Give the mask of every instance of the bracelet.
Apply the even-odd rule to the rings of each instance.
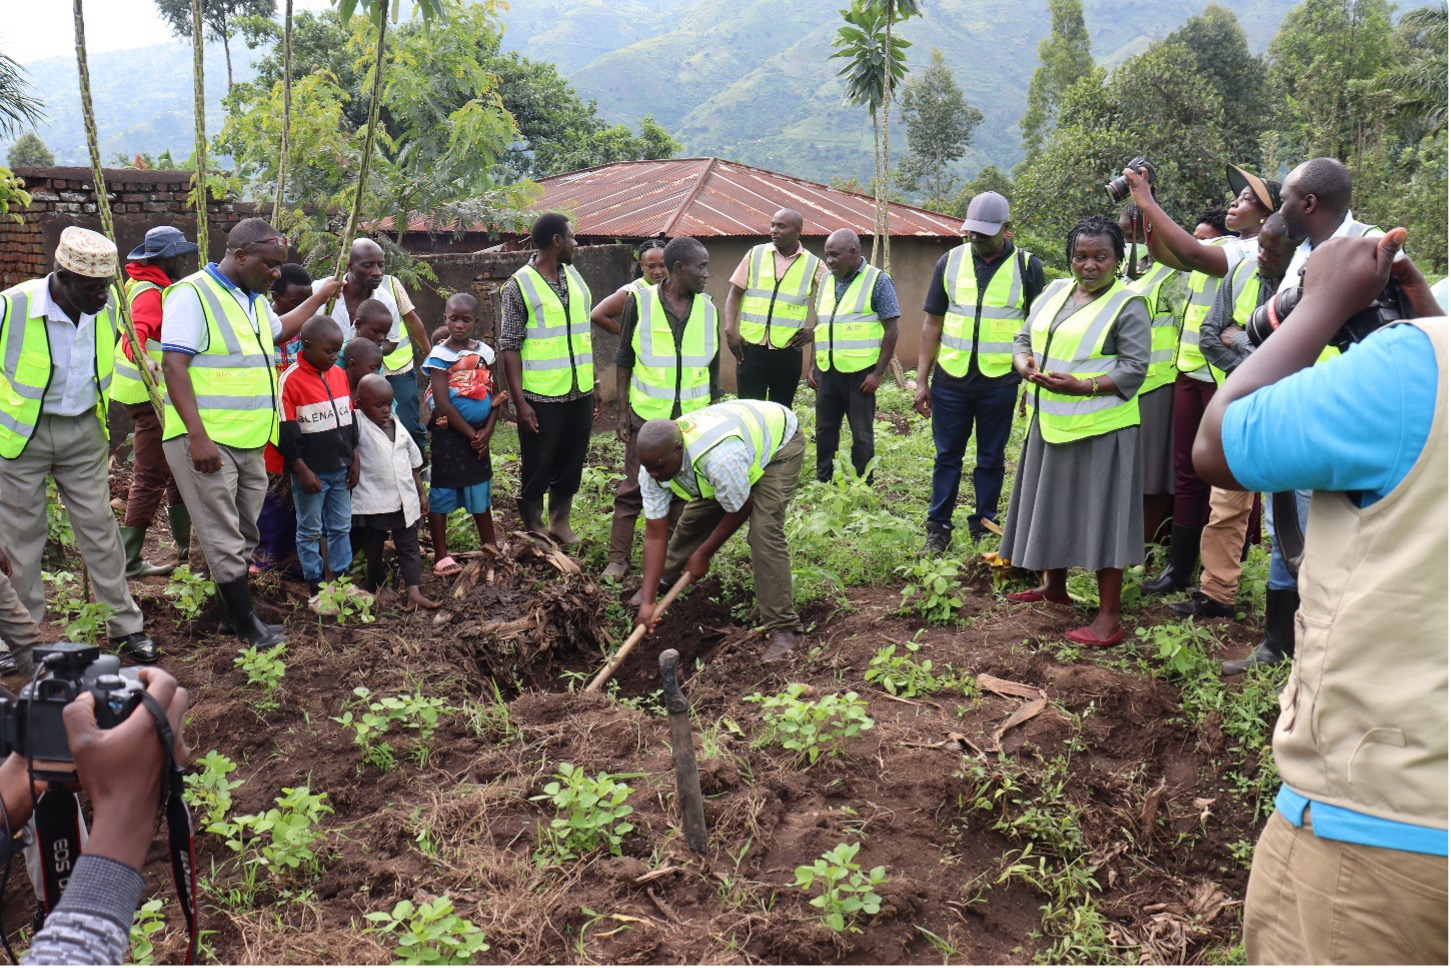
[[[1089,396],[1095,396],[1099,394],[1099,377],[1092,377],[1090,380],[1090,389]]]

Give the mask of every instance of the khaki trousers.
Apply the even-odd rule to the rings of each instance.
[[[10,652],[20,653],[43,643],[39,626],[22,604],[9,578],[0,573],[0,639]]]
[[[110,506],[108,442],[98,418],[93,412],[73,417],[42,414],[24,450],[15,459],[0,459],[0,540],[7,542],[13,566],[11,581],[18,598],[35,622],[44,621],[46,597],[41,577],[41,564],[47,536],[46,477],[53,477],[67,514],[97,602],[110,606],[113,613],[107,624],[110,638],[142,631],[144,618],[130,593],[124,573],[125,557],[116,520]]]
[[[1209,520],[1201,535],[1200,555],[1202,562],[1200,591],[1217,602],[1231,605],[1235,602],[1241,574],[1241,561],[1256,493],[1248,491],[1227,490],[1212,486],[1209,498]]]
[[[1277,811],[1271,815],[1255,850],[1244,911],[1245,950],[1249,964],[1447,964],[1447,858],[1327,840],[1315,837],[1309,819],[1298,829]]]
[[[189,435],[184,434],[164,442],[163,447],[177,487],[191,515],[193,528],[215,582],[225,583],[246,577],[259,541],[258,521],[267,489],[264,448],[235,448],[217,443],[223,466],[213,474],[202,474],[193,467],[189,452]]]
[[[751,490],[752,502],[748,534],[754,582],[762,627],[768,631],[781,630],[800,631],[802,626],[793,601],[790,551],[784,528],[786,510],[799,481],[805,448],[804,436],[799,432],[782,446]],[[678,579],[690,555],[703,543],[726,513],[716,500],[696,499],[687,503],[669,543],[663,575],[664,582],[671,585]]]

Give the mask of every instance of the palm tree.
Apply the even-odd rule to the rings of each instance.
[[[882,111],[881,136],[882,140],[880,186],[877,202],[879,225],[883,248],[882,268],[890,272],[890,222],[889,218],[890,176],[889,122],[890,106],[895,100],[896,83],[902,78],[900,72],[894,76],[890,55],[894,51],[892,29],[894,24],[922,14],[921,0],[869,0],[873,5],[882,9],[886,19],[882,64],[882,83],[885,95]]]
[[[280,215],[283,200],[286,171],[289,157],[289,145],[291,114],[292,33],[293,15],[293,0],[286,0],[283,41],[284,49],[284,71],[283,75],[284,93],[282,130],[276,188],[271,220],[275,227]]]
[[[198,257],[200,265],[206,265],[208,261],[208,246],[206,150],[204,69],[203,64],[204,42],[202,10],[202,0],[192,0],[195,145],[193,201],[197,212],[198,228],[197,233]]]
[[[88,143],[98,214],[104,234],[114,241],[116,236],[101,160],[86,52],[83,0],[73,0],[73,9],[80,92],[84,124]],[[145,355],[131,320],[127,303],[124,297],[124,279],[118,259],[115,283],[117,313],[123,337],[129,342],[133,359],[143,362]],[[156,384],[148,368],[142,364],[138,369],[152,405],[159,419],[164,419],[163,407]]]
[[[44,117],[43,103],[30,92],[25,70],[20,64],[6,54],[0,53],[0,136],[11,137],[27,126],[37,125]]]

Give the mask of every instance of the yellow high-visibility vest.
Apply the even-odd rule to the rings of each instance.
[[[586,392],[592,391],[594,383],[590,314],[592,303],[589,287],[572,265],[561,265],[560,270],[566,282],[568,297],[568,309],[553,289],[531,263],[527,263],[512,275],[518,286],[527,312],[525,336],[520,352],[522,360],[522,388],[526,392],[548,397],[565,396],[576,388]]]
[[[1206,366],[1206,362],[1199,345],[1200,327],[1212,305],[1223,277],[1214,277],[1198,271],[1189,273],[1188,282],[1189,293],[1184,306],[1180,325],[1179,348],[1176,361],[1177,371],[1185,373],[1193,373]],[[1239,241],[1235,236],[1221,236],[1205,244],[1219,246]]]
[[[748,284],[739,308],[739,332],[745,342],[783,349],[791,337],[804,326],[808,313],[808,298],[821,260],[802,247],[782,278],[778,280],[775,274],[774,245],[767,243],[754,246],[748,255]]]
[[[714,498],[715,488],[698,471],[700,457],[727,439],[738,438],[746,441],[753,451],[748,477],[751,486],[758,481],[772,458],[785,441],[786,418],[789,411],[783,406],[765,401],[738,400],[717,404],[680,418],[676,422],[682,433],[685,452],[695,473],[697,486],[701,497],[707,499]],[[673,478],[669,486],[677,496],[687,501],[695,498]]]
[[[710,404],[710,365],[718,350],[718,314],[709,295],[696,294],[679,343],[669,324],[659,287],[649,285],[634,293],[639,315],[630,341],[635,354],[635,363],[631,376],[629,402],[632,409],[642,420],[671,418],[701,409]]]
[[[149,398],[138,367],[125,353],[126,339],[118,334],[116,340],[112,399],[121,404],[134,405],[148,402]],[[133,309],[138,297],[144,293],[153,290],[161,291],[162,287],[148,280],[127,279],[125,292],[129,308]],[[164,383],[160,371],[162,356],[161,343],[156,339],[152,338],[145,341],[144,352],[155,364],[155,381],[165,400]]]
[[[1139,392],[1143,394],[1173,383],[1177,372],[1176,359],[1180,319],[1178,307],[1172,307],[1172,311],[1161,313],[1159,295],[1164,286],[1170,284],[1181,271],[1156,262],[1147,273],[1135,280],[1125,280],[1126,286],[1144,297],[1151,313],[1151,350],[1148,370]]]
[[[1027,314],[1023,280],[1030,254],[1019,248],[996,269],[985,290],[979,291],[970,246],[966,242],[950,251],[944,273],[944,286],[950,300],[948,311],[943,317],[943,328],[937,362],[947,374],[959,378],[966,376],[974,348],[977,352],[979,370],[987,377],[1002,377],[1012,370],[1014,341]]]
[[[816,365],[823,371],[831,370],[842,373],[854,373],[876,366],[884,336],[884,329],[880,316],[873,310],[872,297],[881,270],[864,261],[857,274],[840,297],[836,295],[835,277],[825,280],[820,287],[817,311],[818,323],[815,342]]]

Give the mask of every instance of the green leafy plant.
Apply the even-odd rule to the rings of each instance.
[[[228,757],[213,750],[194,761],[200,771],[185,776],[184,800],[192,808],[200,811],[202,830],[210,832],[213,826],[224,823],[232,805],[232,791],[241,786],[243,781],[228,779],[229,775],[237,769],[237,765]]]
[[[355,743],[363,748],[364,762],[386,772],[396,764],[395,750],[384,738],[395,723],[416,732],[418,739],[414,751],[415,758],[420,766],[426,765],[431,749],[430,742],[436,732],[439,720],[442,716],[454,714],[459,710],[441,698],[424,696],[421,692],[376,699],[367,687],[358,686],[352,692],[367,707],[357,712],[345,709],[342,716],[331,717],[345,728],[353,730]]]
[[[172,600],[173,606],[185,621],[193,621],[199,617],[209,601],[215,596],[216,588],[215,583],[198,574],[193,573],[188,565],[182,565],[176,568],[164,590],[165,596]]]
[[[446,895],[417,906],[410,900],[399,901],[390,912],[374,912],[365,916],[372,925],[364,933],[392,935],[397,944],[394,950],[395,964],[412,965],[466,965],[475,963],[477,955],[489,950],[484,933],[469,921],[456,915],[452,898]]]
[[[896,573],[909,581],[902,591],[901,611],[915,612],[934,624],[949,624],[955,620],[964,603],[962,596],[964,585],[960,578],[963,563],[959,559],[927,557],[896,568]]]
[[[635,811],[626,801],[635,790],[621,780],[632,777],[602,773],[592,778],[582,769],[563,762],[553,780],[544,786],[542,793],[531,797],[531,801],[545,801],[553,805],[557,814],[541,832],[540,846],[535,856],[538,863],[575,859],[604,846],[613,855],[620,855],[623,837],[634,829],[634,825],[624,820]]]
[[[868,704],[854,692],[828,694],[813,701],[802,699],[807,687],[796,682],[779,694],[769,696],[758,693],[744,698],[746,702],[760,703],[767,729],[756,745],[773,743],[785,749],[804,754],[809,764],[813,764],[824,754],[835,757],[839,752],[841,742],[873,727],[875,722],[867,714]]]
[[[874,915],[880,911],[882,899],[877,890],[886,880],[885,866],[878,866],[866,872],[854,860],[862,845],[842,843],[824,853],[811,864],[797,867],[795,871],[795,885],[805,891],[815,890],[818,894],[809,903],[821,911],[821,922],[838,933],[861,932],[855,923],[864,915]]]
[[[915,660],[913,656],[921,649],[920,644],[914,642],[904,644],[905,653],[899,656],[897,644],[890,644],[879,650],[870,661],[865,676],[867,682],[877,685],[891,695],[910,698],[935,692],[954,680],[951,676],[943,677],[934,673],[932,659]]]
[[[65,633],[68,641],[87,643],[102,642],[106,638],[108,620],[114,615],[114,608],[110,605],[98,602],[85,602],[79,599],[72,598],[65,603],[65,609],[72,619],[66,626]]]
[[[319,614],[332,615],[337,623],[342,624],[354,621],[365,624],[375,621],[375,603],[371,595],[361,594],[348,577],[342,575],[331,582],[323,584],[317,594],[317,605]]]
[[[258,711],[268,711],[278,708],[279,704],[276,700],[276,693],[286,672],[286,665],[282,657],[286,651],[286,643],[281,643],[260,653],[257,646],[241,648],[233,665],[240,668],[248,675],[248,685],[261,685],[263,692],[262,697],[251,702]]]
[[[1214,641],[1213,635],[1207,630],[1187,621],[1178,624],[1170,623],[1159,624],[1147,629],[1138,627],[1135,632],[1138,637],[1154,646],[1156,659],[1174,676],[1185,679],[1194,679],[1208,676],[1217,678],[1217,666],[1205,653],[1204,647]]]
[[[282,788],[281,795],[274,799],[275,806],[265,812],[212,820],[206,828],[209,833],[219,836],[237,859],[240,882],[228,892],[228,900],[236,905],[250,907],[254,904],[259,885],[269,877],[289,877],[300,871],[312,875],[319,873],[322,865],[314,848],[323,836],[318,824],[323,816],[333,813],[332,807],[326,803],[326,793],[312,793],[307,786]]]
[[[160,898],[151,898],[140,906],[135,913],[129,931],[130,963],[137,965],[155,965],[152,937],[165,930],[165,921],[162,913],[165,901]]]

